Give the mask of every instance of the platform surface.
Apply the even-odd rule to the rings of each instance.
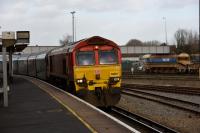
[[[5,108],[3,107],[2,98],[2,94],[0,97],[0,133],[86,133],[91,132],[82,122],[77,119],[74,115],[61,105],[49,95],[38,87],[32,83],[24,79],[20,78],[14,78],[9,94],[9,107]]]

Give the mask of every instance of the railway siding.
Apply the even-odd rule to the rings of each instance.
[[[200,89],[198,88],[187,87],[167,86],[161,86],[136,84],[132,84],[128,83],[130,84],[123,84],[123,88],[124,88],[122,97],[120,102],[117,106],[124,108],[129,111],[140,115],[162,124],[172,128],[181,132],[189,132],[198,133],[200,130],[199,124],[200,120]]]
[[[158,102],[158,103],[173,107],[179,109],[188,111],[192,113],[200,114],[200,104],[195,103],[184,100],[180,100],[180,99],[173,98],[166,96],[162,96],[158,94],[148,93],[150,92],[141,91],[133,89],[125,89],[123,92],[124,94],[132,96],[141,98],[146,99],[150,101]]]
[[[185,133],[190,132],[195,133],[199,133],[200,129],[199,125],[200,121],[200,114],[193,113],[189,111],[184,110],[171,107],[172,106],[167,106],[163,104],[139,97],[135,97],[127,95],[122,94],[121,100],[117,106],[121,108],[123,108],[129,111],[154,121],[178,131],[181,132]]]
[[[148,78],[142,77],[144,78],[138,78],[136,77],[132,79],[122,79],[122,84],[132,84],[147,85],[165,86],[171,86],[186,87],[191,87],[198,88],[200,91],[200,81],[198,80],[178,80],[174,78],[175,79],[158,79]]]
[[[146,90],[144,91],[152,94],[161,95],[159,96],[164,96],[172,98],[181,100],[186,101],[193,103],[199,104],[200,106],[200,96],[198,95],[192,95],[192,96],[189,94],[182,94],[178,93],[177,95],[177,93],[167,92],[156,91],[150,90]],[[144,90],[139,90],[142,91]]]

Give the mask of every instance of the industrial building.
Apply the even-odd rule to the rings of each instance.
[[[122,56],[122,60],[138,61],[140,59],[138,58],[146,54],[166,54],[170,53],[170,46],[121,46],[120,49],[121,47]]]

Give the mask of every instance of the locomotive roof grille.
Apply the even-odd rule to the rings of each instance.
[[[108,43],[108,41],[100,37],[94,36],[96,37],[93,37],[87,40],[87,43],[90,45],[104,45]]]

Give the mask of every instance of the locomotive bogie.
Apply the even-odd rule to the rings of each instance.
[[[95,106],[102,107],[110,107],[115,105],[120,101],[121,95],[120,93],[110,93],[110,90],[108,89],[104,89],[100,91],[96,90],[90,91],[86,93],[84,93],[86,94],[79,96],[83,99],[87,101]]]

